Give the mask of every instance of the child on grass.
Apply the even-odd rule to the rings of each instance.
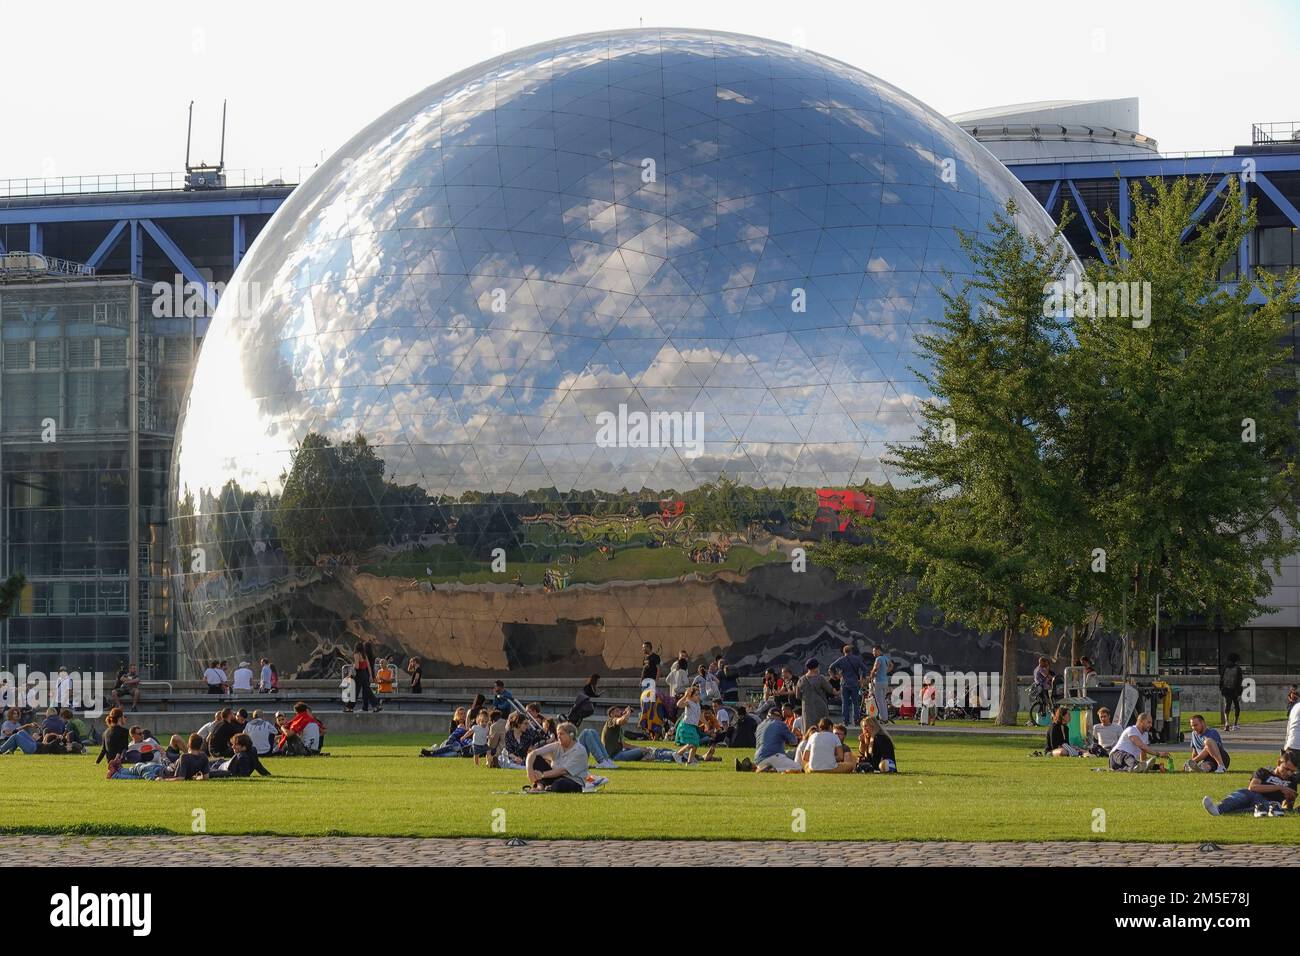
[[[483,758],[487,757],[489,753],[488,743],[491,723],[489,712],[483,708],[478,714],[473,724],[469,729],[470,746],[475,766],[479,766]]]

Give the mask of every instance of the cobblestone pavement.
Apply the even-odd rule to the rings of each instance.
[[[0,836],[0,866],[44,864],[74,866],[225,866],[382,865],[386,866],[543,865],[586,866],[704,865],[757,866],[775,864],[810,866],[824,865],[903,866],[911,865],[1064,866],[1291,866],[1300,864],[1295,847],[1237,844],[1202,850],[1197,844],[1110,843],[813,842],[631,841],[530,841],[519,847],[509,847],[503,839],[448,839],[168,836],[124,837]]]

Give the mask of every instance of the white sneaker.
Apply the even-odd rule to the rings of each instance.
[[[1282,806],[1275,804],[1270,804],[1268,808],[1268,816],[1273,817],[1282,817],[1286,815],[1286,811]]]
[[[1220,812],[1215,801],[1208,795],[1203,798],[1202,805],[1210,815],[1216,816],[1220,815]]]
[[[1256,805],[1254,808],[1254,816],[1257,818],[1272,816],[1268,807],[1264,805]]]
[[[607,759],[596,762],[598,763],[594,766],[598,769],[603,769],[607,770],[612,769],[617,769],[617,764],[611,759]]]
[[[1218,765],[1214,771],[1217,774],[1221,774],[1226,773],[1226,769],[1222,765]]]

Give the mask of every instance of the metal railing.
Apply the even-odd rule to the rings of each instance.
[[[126,192],[182,190],[186,187],[186,173],[182,171],[73,176],[0,179],[0,197],[24,197]],[[225,171],[225,188],[276,186],[294,186],[301,182],[314,168],[309,166]]]
[[[1264,123],[1252,125],[1252,145],[1285,144],[1300,143],[1300,121],[1281,123]]]

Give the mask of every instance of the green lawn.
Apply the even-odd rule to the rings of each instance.
[[[1038,741],[997,737],[898,736],[901,774],[814,776],[736,774],[731,753],[720,763],[685,768],[670,764],[627,765],[607,773],[612,782],[601,792],[589,795],[523,795],[524,772],[491,770],[462,759],[420,759],[414,753],[428,741],[409,736],[382,738],[337,735],[328,740],[329,758],[270,759],[273,778],[177,783],[108,781],[92,757],[0,756],[0,832],[139,833],[189,833],[196,808],[205,811],[207,832],[217,834],[493,836],[494,811],[504,811],[505,834],[530,838],[877,839],[942,840],[1124,840],[1300,843],[1300,817],[1258,820],[1250,816],[1210,818],[1199,805],[1204,793],[1219,797],[1243,785],[1265,754],[1239,753],[1239,772],[1219,776],[1180,774],[1129,775],[1093,771],[1100,759],[1035,759],[1027,756]],[[1093,832],[1098,810],[1105,812],[1105,832]],[[792,831],[800,809],[807,831]]]
[[[492,573],[489,561],[473,559],[454,546],[441,546],[404,554],[380,563],[362,566],[364,572],[376,575],[406,577],[430,581],[435,584],[452,582],[466,584],[514,582],[516,573],[524,585],[540,585],[547,568],[568,572],[570,584],[598,584],[616,580],[668,580],[687,574],[710,575],[722,570],[743,573],[760,565],[787,560],[780,552],[764,555],[746,546],[733,545],[723,563],[692,563],[686,550],[675,546],[649,548],[639,547],[616,550],[610,559],[589,548],[572,562],[523,560],[510,556],[505,573]],[[567,558],[574,557],[571,549],[561,553]]]

